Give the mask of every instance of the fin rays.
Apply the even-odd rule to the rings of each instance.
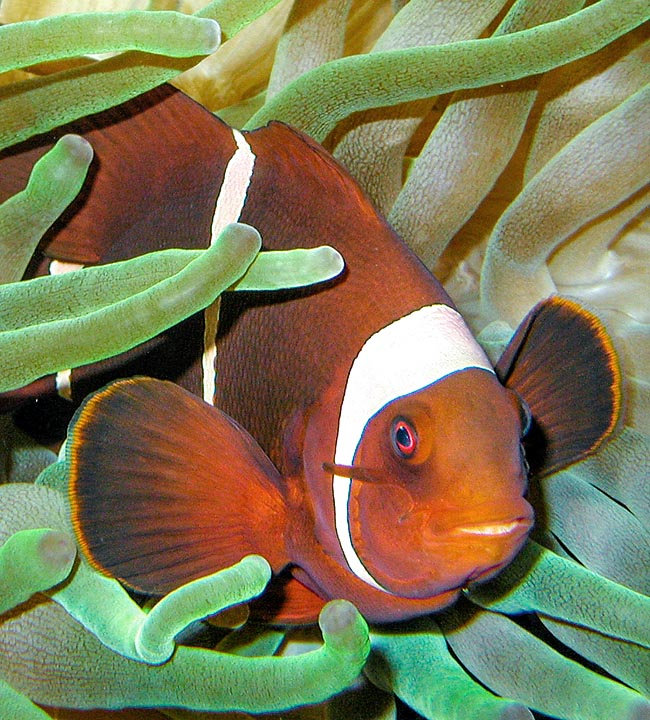
[[[621,409],[621,377],[615,351],[605,330],[598,318],[571,300],[553,297],[537,305],[523,321],[497,365],[497,373],[504,384],[517,392],[528,404],[534,420],[533,426],[525,442],[533,474],[547,475],[583,458],[597,449],[616,427]]]
[[[72,422],[68,446],[71,475],[70,487],[73,523],[82,549],[95,566],[115,576],[137,590],[153,594],[164,593],[188,581],[231,565],[252,552],[264,555],[277,570],[288,562],[284,549],[285,511],[278,473],[253,439],[230,418],[172,383],[144,378],[119,381],[96,393],[80,408]]]

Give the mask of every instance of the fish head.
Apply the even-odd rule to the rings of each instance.
[[[446,304],[420,307],[379,330],[364,343],[348,373],[337,422],[337,434],[332,461],[322,465],[329,475],[330,493],[318,493],[322,506],[333,505],[333,533],[327,535],[325,512],[317,516],[317,536],[335,540],[332,556],[337,554],[348,574],[381,594],[417,600],[453,597],[469,582],[491,576],[509,562],[524,543],[533,521],[533,511],[525,499],[527,468],[520,443],[530,421],[524,402],[500,383],[491,364],[457,311]]]
[[[521,323],[494,369],[457,312],[445,304],[423,307],[381,329],[363,345],[349,372],[338,422],[334,462],[324,466],[330,473],[335,534],[356,599],[374,620],[382,621],[429,612],[453,602],[463,588],[474,582],[488,580],[508,564],[524,544],[534,521],[533,510],[525,498],[528,474],[537,479],[568,466],[594,452],[616,428],[621,408],[620,372],[614,348],[598,317],[569,300],[553,297],[538,304]]]
[[[464,588],[468,583],[489,578],[510,562],[525,542],[533,521],[533,510],[524,497],[527,485],[527,467],[521,443],[530,422],[527,409],[516,393],[502,386],[493,373],[475,367],[451,374],[425,388],[388,403],[367,422],[355,453],[347,507],[350,542],[363,568],[379,587],[401,597],[428,598]]]

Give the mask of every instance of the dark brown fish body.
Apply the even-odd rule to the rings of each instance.
[[[324,598],[345,597],[355,602],[370,620],[384,621],[422,614],[450,603],[468,582],[489,577],[511,560],[526,538],[533,516],[525,499],[526,469],[521,447],[529,404],[544,445],[539,473],[558,468],[593,450],[613,428],[618,410],[618,376],[611,348],[594,318],[570,303],[555,300],[534,310],[504,358],[500,381],[437,281],[380,217],[352,179],[324,150],[295,131],[276,123],[242,136],[178,93],[165,88],[61,131],[84,132],[98,158],[91,186],[52,232],[43,248],[50,257],[83,264],[112,261],[167,247],[206,247],[224,222],[246,222],[259,230],[266,250],[332,245],[345,257],[345,273],[324,286],[276,293],[226,293],[220,304],[216,361],[210,353],[210,317],[195,317],[137,352],[118,373],[169,377],[217,408],[213,408],[171,386],[148,379],[116,383],[89,400],[75,416],[69,446],[73,518],[81,543],[92,561],[139,589],[158,594],[255,552],[266,556],[279,576],[274,608],[260,613],[294,621],[311,619]],[[578,345],[569,365],[585,368],[603,388],[597,413],[589,392],[564,412],[564,369],[541,362],[551,336],[561,337],[568,321]],[[72,390],[84,395],[97,379],[98,367],[73,370]],[[3,163],[4,178],[18,178],[31,156],[15,150]],[[557,433],[579,426],[578,438],[555,442]],[[19,190],[5,181],[4,194]],[[40,392],[55,380],[33,385]]]

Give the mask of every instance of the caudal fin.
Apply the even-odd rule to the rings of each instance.
[[[599,319],[580,305],[568,299],[552,297],[536,305],[523,321],[497,364],[496,371],[502,382],[517,392],[529,406],[534,422],[525,442],[532,474],[546,475],[561,469],[593,453],[611,433],[618,422],[621,406],[621,376],[616,355],[611,340]]]
[[[71,424],[66,453],[70,464],[70,491],[73,523],[79,543],[91,563],[135,589],[150,594],[164,594],[182,584],[228,566],[253,553],[264,555],[276,572],[288,562],[285,549],[286,512],[278,472],[251,436],[229,417],[172,383],[146,378],[119,380],[93,395],[79,408]]]

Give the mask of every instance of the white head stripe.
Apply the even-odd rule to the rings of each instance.
[[[238,221],[245,203],[248,189],[253,174],[256,157],[242,134],[235,129],[231,129],[237,147],[226,168],[222,185],[216,202],[211,229],[211,244],[228,224]],[[204,311],[204,350],[202,358],[203,400],[213,405],[216,388],[215,366],[216,360],[216,335],[218,327],[219,309],[219,299]]]
[[[338,464],[351,465],[367,422],[386,405],[394,400],[424,388],[453,373],[468,368],[479,368],[494,372],[491,363],[472,335],[460,314],[447,305],[439,304],[421,308],[395,321],[372,336],[366,341],[354,361],[348,377],[341,408],[334,462]],[[344,556],[353,573],[363,581],[386,592],[370,575],[357,555],[352,543],[348,511],[351,483],[349,478],[333,476],[333,493],[336,531]]]

